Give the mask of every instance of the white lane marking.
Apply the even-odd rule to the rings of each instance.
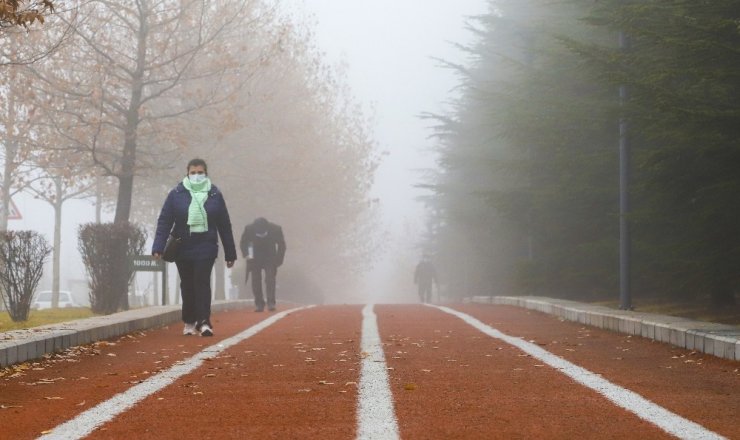
[[[292,312],[309,308],[314,306],[306,306],[292,309],[278,313],[258,323],[238,334],[206,348],[190,358],[176,363],[171,367],[150,378],[80,414],[76,417],[54,428],[50,433],[43,435],[38,439],[48,440],[52,439],[57,440],[80,439],[90,434],[96,429],[132,407],[145,398],[166,387],[182,376],[189,373],[199,367],[206,359],[211,358],[228,348],[256,334]]]
[[[363,355],[358,396],[358,419],[357,440],[374,439],[392,440],[400,438],[389,381],[383,348],[377,325],[377,317],[373,310],[373,304],[368,304],[362,310],[363,319],[362,324],[361,349]]]
[[[577,382],[598,392],[617,405],[635,414],[642,419],[654,424],[668,433],[682,439],[693,440],[716,440],[726,438],[674,413],[644,398],[638,394],[614,384],[591,372],[547,351],[536,345],[515,337],[509,336],[483,323],[470,315],[442,306],[429,305],[459,318],[487,335],[501,340],[520,349],[526,353],[558,370]]]

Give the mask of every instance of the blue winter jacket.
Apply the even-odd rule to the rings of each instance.
[[[215,259],[218,255],[218,236],[220,235],[224,249],[226,261],[235,261],[237,256],[229,214],[222,193],[213,184],[204,205],[208,219],[208,231],[201,233],[191,233],[187,224],[188,211],[191,200],[191,195],[181,181],[167,196],[158,219],[156,232],[152,248],[152,254],[157,253],[161,254],[171,231],[174,236],[182,238],[177,257],[178,260],[192,260]]]

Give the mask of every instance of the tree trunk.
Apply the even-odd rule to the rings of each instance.
[[[137,135],[143,92],[144,69],[146,65],[146,59],[148,28],[148,7],[147,2],[143,2],[140,18],[140,26],[138,34],[136,68],[132,75],[131,82],[131,95],[126,117],[126,125],[124,131],[124,143],[121,160],[121,166],[119,174],[119,185],[116,211],[114,219],[114,224],[128,223],[130,217],[131,209],[133,186],[136,164]]]
[[[132,199],[133,185],[133,175],[119,176],[119,186],[117,200],[116,210],[113,223],[118,224],[128,223],[130,216]]]
[[[121,160],[121,167],[118,178],[119,184],[116,210],[114,220],[114,224],[128,223],[130,218],[136,158],[136,151],[137,145],[136,141],[138,124],[138,108],[141,95],[141,85],[138,91],[132,94],[132,101],[127,120],[123,153]]]
[[[102,177],[98,176],[96,179],[95,203],[95,223],[100,225],[102,214]]]
[[[55,191],[55,196],[53,205],[55,214],[54,219],[53,255],[52,282],[52,308],[58,308],[59,304],[60,276],[61,233],[63,198],[61,177],[54,177]]]
[[[9,66],[9,84],[11,84],[8,95],[7,112],[7,119],[5,125],[6,138],[4,142],[5,143],[4,166],[2,190],[2,197],[0,209],[0,232],[7,232],[8,218],[10,210],[11,190],[12,177],[15,171],[15,162],[18,148],[17,143],[17,139],[15,139],[16,107],[15,95],[13,92],[14,83],[16,78],[15,71],[15,66]]]

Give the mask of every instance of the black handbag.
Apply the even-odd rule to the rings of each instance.
[[[182,239],[171,234],[170,233],[162,255],[162,259],[167,262],[174,262],[177,258],[180,244],[182,241]]]

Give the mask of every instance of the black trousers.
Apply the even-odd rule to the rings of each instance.
[[[210,320],[211,306],[211,283],[210,278],[215,259],[208,259],[204,260],[179,260],[175,262],[181,279],[182,319],[185,323],[194,323],[198,329],[205,323],[212,327]]]
[[[420,299],[423,303],[430,303],[432,300],[432,283],[418,283],[418,291]]]
[[[276,283],[277,267],[273,266],[260,267],[250,267],[250,272],[252,279],[252,289],[254,297],[255,306],[259,308],[263,308],[265,304],[265,299],[263,296],[262,273],[264,270],[265,276],[265,284],[267,299],[267,303],[268,307],[273,307],[276,303]]]

